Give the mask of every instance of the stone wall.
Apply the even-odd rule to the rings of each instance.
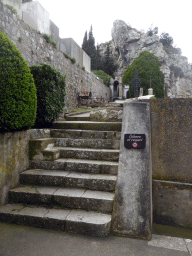
[[[12,132],[4,133],[0,133],[0,190],[0,206],[7,202],[8,190],[18,185],[19,183],[19,175],[22,171],[26,170],[29,166],[29,158],[28,154],[29,148],[28,150],[29,139],[41,138],[46,137],[50,137],[50,129],[30,129],[32,130],[24,131]]]
[[[36,29],[42,33],[46,34],[50,34],[50,21],[49,14],[38,1],[34,1],[32,2],[27,2],[22,4],[22,10],[25,14],[26,13],[36,21],[37,28],[39,29]]]
[[[98,81],[96,76],[89,72],[85,71],[77,64],[72,64],[71,60],[65,57],[63,53],[59,50],[54,48],[52,44],[46,42],[43,36],[38,32],[31,28],[23,21],[16,16],[12,11],[2,4],[1,0],[0,1],[0,30],[8,36],[17,47],[21,51],[22,55],[29,65],[39,65],[40,63],[44,63],[49,64],[57,69],[59,69],[63,75],[66,75],[66,95],[65,99],[66,107],[70,109],[77,106],[76,94],[81,91],[92,91],[92,96],[104,97],[106,101],[110,99],[110,89],[100,82]]]
[[[2,2],[6,5],[8,5],[13,6],[13,7],[17,12],[20,17],[22,16],[21,6],[22,4],[22,0],[2,0]]]
[[[192,99],[158,99],[154,100],[150,100],[151,112],[152,148],[152,152],[153,178],[158,179],[192,183],[192,162],[191,158],[192,154],[192,138],[191,134],[192,122]]]

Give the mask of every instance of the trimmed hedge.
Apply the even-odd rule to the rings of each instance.
[[[41,64],[38,66],[34,65],[30,67],[31,72],[34,78],[35,83],[37,90],[37,117],[35,127],[49,127],[59,116],[59,115],[63,109],[64,105],[65,87],[65,76],[62,76],[61,73],[54,68],[49,65],[45,64]]]
[[[21,54],[13,43],[0,31],[0,131],[12,131],[16,130],[29,129],[34,125],[36,117],[37,102],[36,91],[34,80],[27,63],[23,58]]]

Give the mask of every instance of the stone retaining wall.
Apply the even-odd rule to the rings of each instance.
[[[92,73],[88,73],[76,64],[72,64],[71,60],[65,57],[63,53],[59,49],[55,49],[52,44],[46,42],[43,36],[37,31],[31,28],[8,8],[2,4],[1,0],[0,1],[0,30],[9,37],[12,41],[17,47],[19,51],[21,51],[22,55],[29,65],[39,65],[40,63],[44,63],[49,64],[59,70],[60,70],[63,75],[66,75],[66,95],[65,99],[66,107],[70,109],[77,106],[77,100],[76,96],[78,92],[85,91],[91,91],[93,97],[103,97],[107,100],[110,100],[110,89],[98,80],[96,76]]]
[[[29,166],[29,151],[28,147],[29,143],[29,139],[33,139],[46,137],[50,137],[50,129],[30,129],[32,130],[24,131],[12,132],[4,133],[0,133],[0,206],[6,203],[7,201],[8,190],[18,185],[19,181],[19,175],[22,171],[26,170]]]
[[[184,182],[192,183],[192,138],[191,134],[192,124],[192,98],[186,99],[163,99],[149,100],[151,108],[151,120],[152,142],[152,152],[153,178],[156,179]]]

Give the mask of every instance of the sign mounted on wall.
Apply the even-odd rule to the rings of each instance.
[[[144,149],[146,144],[146,135],[144,134],[124,134],[124,147],[128,149]]]

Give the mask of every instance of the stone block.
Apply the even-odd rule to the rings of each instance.
[[[42,139],[35,139],[29,140],[29,160],[43,160],[43,155],[42,151],[46,149],[46,148],[50,148],[54,146],[54,139],[52,138],[44,138]]]
[[[187,228],[192,228],[192,213],[191,215],[192,209],[192,184],[186,183],[175,182],[158,180],[153,180],[153,214],[154,222],[165,225],[182,227]]]

